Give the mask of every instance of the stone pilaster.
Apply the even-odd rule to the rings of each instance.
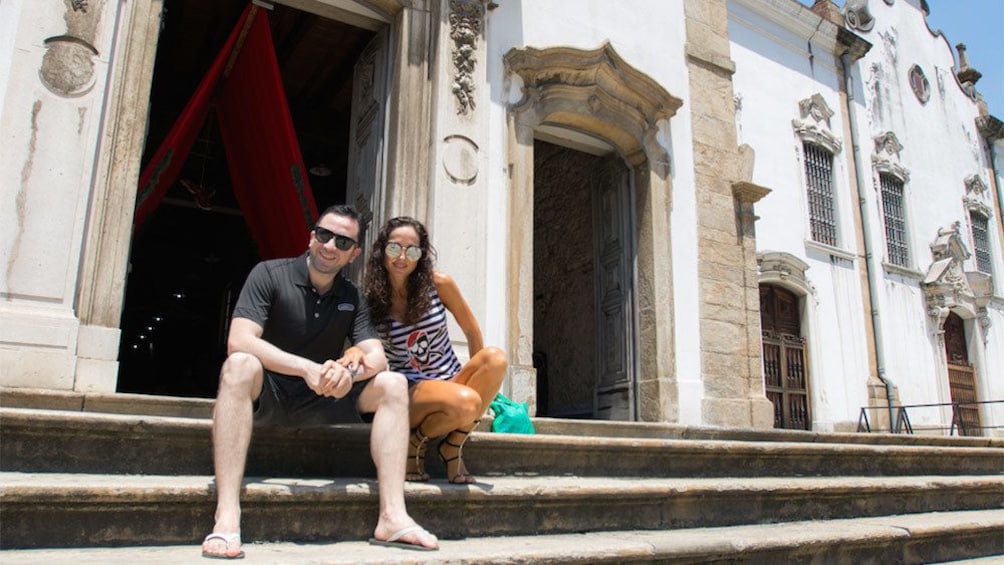
[[[0,382],[3,386],[114,391],[118,329],[106,332],[90,327],[91,320],[117,328],[121,292],[94,300],[94,296],[87,297],[87,313],[78,313],[77,302],[80,280],[86,238],[92,240],[103,227],[91,225],[94,199],[108,196],[96,193],[97,147],[102,134],[109,71],[115,63],[116,27],[120,10],[133,4],[100,0],[33,3],[18,12],[9,73],[0,110],[0,131],[5,132],[4,150],[0,155],[0,174],[6,180],[0,188],[0,266],[0,343]],[[112,362],[97,374],[78,375],[78,350]],[[122,260],[118,262],[119,291],[124,273]],[[108,276],[115,278],[114,268],[109,268]]]
[[[488,202],[487,159],[485,151],[488,128],[488,103],[485,29],[486,25],[486,9],[482,0],[439,0],[439,26],[435,80],[431,163],[430,214],[425,218],[439,255],[438,264],[456,279],[477,320],[484,326],[487,309],[488,235],[487,230]],[[451,320],[451,336],[461,356],[466,355],[466,338]],[[485,345],[503,345],[487,340]]]
[[[732,81],[735,66],[730,57],[727,29],[727,9],[725,0],[685,0],[687,34],[686,47],[690,82],[690,111],[692,116],[698,231],[701,351],[701,363],[705,394],[702,407],[702,420],[709,425],[748,427],[771,427],[773,419],[770,402],[764,397],[759,336],[759,300],[755,256],[755,241],[752,231],[752,204],[758,197],[754,191],[734,187],[741,179],[741,158],[737,148]]]

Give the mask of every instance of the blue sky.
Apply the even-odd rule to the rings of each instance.
[[[1004,0],[927,0],[931,11],[928,20],[931,29],[940,29],[953,47],[959,43],[965,43],[970,66],[983,74],[976,86],[987,102],[991,114],[998,118],[1004,119]]]
[[[951,46],[957,60],[956,44],[965,43],[970,66],[983,74],[976,87],[986,100],[991,114],[1000,119],[1004,119],[1004,0],[927,0],[930,10],[928,22],[932,29],[942,31]],[[811,6],[814,0],[800,0],[803,4]],[[845,0],[835,0],[836,4],[843,6]]]

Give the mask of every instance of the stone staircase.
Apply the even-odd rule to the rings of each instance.
[[[378,502],[365,425],[306,430],[258,430],[253,438],[243,499],[243,534],[249,563],[932,563],[1004,555],[1004,439],[989,439],[700,428],[674,425],[536,419],[537,436],[476,432],[464,452],[480,483],[461,486],[434,479],[428,484],[407,484],[409,513],[442,539],[442,551],[428,554],[366,545],[375,521]],[[7,563],[181,563],[199,560],[198,543],[211,528],[214,505],[209,416],[212,401],[129,395],[79,395],[0,389],[0,561]],[[432,477],[443,477],[442,465],[429,457]]]

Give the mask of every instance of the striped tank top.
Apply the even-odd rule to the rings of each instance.
[[[460,371],[461,365],[453,349],[448,332],[446,310],[436,291],[432,289],[430,293],[432,300],[430,309],[413,325],[405,325],[388,316],[378,328],[384,347],[390,370],[403,373],[412,384],[422,380],[436,379],[443,380],[451,378]]]

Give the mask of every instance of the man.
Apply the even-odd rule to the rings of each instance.
[[[378,474],[380,515],[370,543],[428,550],[439,549],[436,537],[417,525],[407,513],[403,494],[408,432],[408,393],[406,380],[401,374],[387,371],[383,348],[370,322],[368,309],[357,288],[339,272],[360,254],[358,213],[350,206],[334,206],[324,211],[310,234],[308,250],[303,256],[260,262],[249,275],[235,308],[228,338],[228,358],[223,364],[213,418],[214,461],[218,499],[213,532],[202,542],[203,557],[231,559],[244,557],[240,539],[240,490],[253,425],[319,425],[359,420],[359,413],[373,413],[370,449]],[[342,352],[346,337],[354,345]]]

